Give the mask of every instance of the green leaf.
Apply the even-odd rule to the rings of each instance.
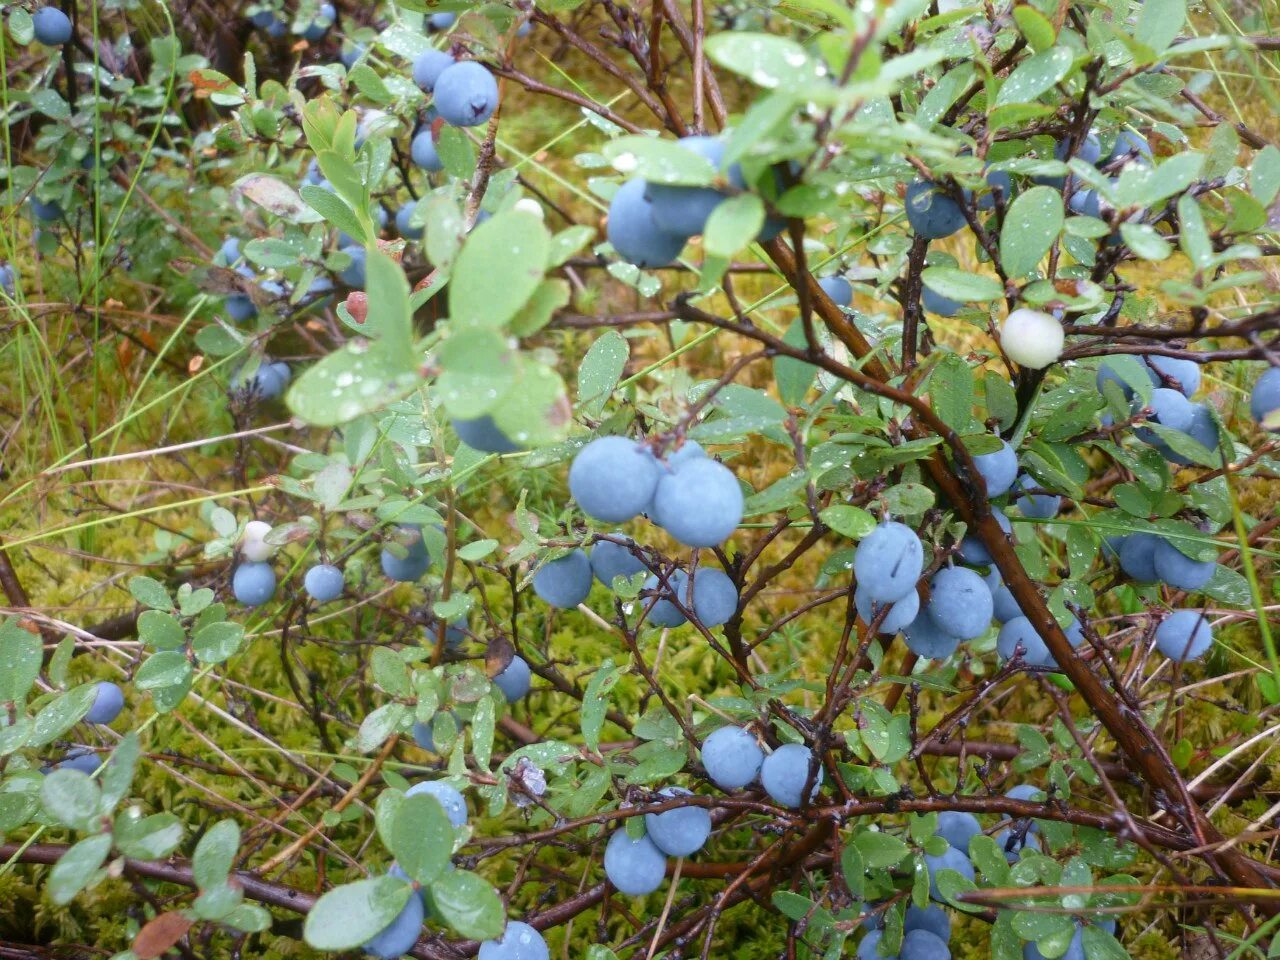
[[[521,355],[511,387],[492,415],[500,430],[516,444],[526,447],[543,446],[563,439],[571,420],[571,411],[563,381],[553,368]]]
[[[305,941],[314,948],[327,951],[351,950],[357,948],[391,924],[403,909],[410,896],[416,895],[410,884],[396,877],[382,876],[336,887],[320,897],[307,916],[303,933]]]
[[[351,341],[310,368],[294,383],[286,396],[286,403],[293,414],[312,425],[326,427],[337,426],[380,409],[410,393],[420,383],[416,352],[393,354],[380,342]]]
[[[177,651],[163,651],[152,656],[142,664],[137,673],[134,681],[137,688],[145,690],[155,690],[179,685],[191,676],[192,666],[185,653]]]
[[[665,185],[704,186],[712,184],[718,172],[709,160],[674,141],[639,135],[620,137],[605,144],[602,153],[618,171],[628,176],[639,176],[648,182]]]
[[[138,621],[138,637],[144,644],[157,650],[172,650],[181,648],[186,644],[187,638],[186,632],[177,618],[168,612],[157,610],[147,610],[140,615]]]
[[[767,89],[793,89],[820,78],[818,66],[801,45],[793,40],[771,34],[735,31],[719,33],[707,38],[705,45],[706,55],[721,67],[745,77],[757,86]]]
[[[1146,224],[1125,222],[1120,225],[1121,238],[1134,254],[1144,260],[1159,261],[1166,259],[1172,254],[1172,245],[1152,227]]]
[[[1167,49],[1177,37],[1185,24],[1187,11],[1186,0],[1143,0],[1134,33],[1135,39],[1159,54]]]
[[[926,268],[922,273],[924,284],[932,290],[947,298],[963,302],[985,302],[1002,299],[1004,295],[1003,285],[996,278],[966,270],[950,267],[935,266]]]
[[[928,388],[931,404],[938,415],[949,427],[966,433],[973,420],[972,410],[975,402],[975,394],[972,371],[967,363],[955,353],[944,353],[929,375]]]
[[[15,618],[7,618],[0,626],[0,703],[20,701],[24,699],[38,676],[42,663],[42,648],[40,638],[24,630]]]
[[[125,856],[150,860],[165,858],[181,843],[184,830],[182,823],[172,813],[161,813],[141,818],[124,814],[116,818],[114,826],[115,845]]]
[[[491,411],[512,387],[517,359],[506,338],[498,330],[486,327],[459,327],[451,325],[448,335],[438,348],[437,359],[443,371],[437,381],[437,395],[451,416],[463,419],[476,418]]]
[[[1029,4],[1019,4],[1013,8],[1013,19],[1034,51],[1048,51],[1056,41],[1056,32],[1052,23],[1046,16]]]
[[[194,852],[192,863],[194,880],[201,889],[212,889],[226,882],[232,868],[239,849],[241,837],[240,830],[235,821],[229,819],[218,822],[202,836]]]
[[[382,705],[366,716],[360,726],[356,740],[358,751],[369,752],[381,745],[399,728],[406,715],[408,709],[404,703],[392,702]]]
[[[492,939],[501,935],[506,919],[504,906],[494,889],[484,880],[475,874],[462,870],[453,870],[430,885],[430,899],[435,910],[447,925],[461,936],[479,940]]]
[[[908,856],[910,849],[906,843],[896,836],[878,831],[863,830],[854,837],[853,844],[861,855],[866,868],[873,870],[895,866]]]
[[[824,508],[819,514],[819,519],[834,531],[855,541],[860,540],[869,534],[877,525],[876,518],[862,508],[844,504],[837,504]]]
[[[529,336],[546,326],[551,320],[555,312],[568,304],[571,298],[570,286],[566,280],[559,278],[547,278],[540,283],[528,301],[517,313],[510,325],[511,332],[516,336],[523,337]]]
[[[158,581],[146,576],[135,576],[129,580],[129,591],[137,601],[145,606],[153,609],[167,611],[172,609],[173,605],[168,593]]]
[[[1040,53],[1035,54],[1018,65],[1001,86],[995,101],[995,106],[1018,103],[1030,103],[1050,89],[1065,77],[1073,64],[1074,56],[1068,47],[1055,47]]]
[[[17,45],[24,46],[30,43],[34,37],[34,24],[31,14],[25,9],[19,7],[11,10],[8,15],[8,28],[11,37]]]
[[[409,287],[404,273],[400,266],[378,248],[369,246],[366,251],[366,263],[367,289],[371,294],[368,299],[368,312],[364,327],[369,337],[378,339],[391,356],[413,357],[412,315],[409,302]]]
[[[396,697],[408,697],[412,690],[405,662],[398,653],[387,647],[375,647],[370,657],[371,672],[374,682],[387,693]]]
[[[1280,148],[1269,144],[1255,155],[1249,173],[1250,190],[1255,199],[1264,206],[1270,205],[1280,191]]]
[[[29,744],[35,748],[51,742],[61,736],[82,719],[93,705],[97,693],[96,684],[88,683],[77,687],[57,697],[41,709],[36,717]]]
[[[272,925],[272,916],[270,912],[256,904],[250,903],[242,903],[228,914],[221,918],[220,922],[242,932],[249,933],[260,933],[269,930]]]
[[[1019,195],[1009,207],[1000,238],[1000,259],[1007,275],[1012,279],[1021,278],[1031,273],[1049,251],[1061,232],[1064,220],[1064,214],[1061,194],[1048,186],[1036,186]]]
[[[193,638],[193,650],[200,663],[205,664],[221,663],[239,651],[244,642],[244,629],[242,625],[231,621],[218,621],[209,624],[197,631]]]
[[[527,211],[507,210],[492,217],[475,228],[465,242],[457,258],[449,285],[450,316],[454,324],[493,327],[504,327],[528,301],[542,281],[550,247],[550,236],[541,219]]]
[[[91,821],[99,812],[100,791],[93,779],[81,771],[68,768],[54,769],[46,776],[41,788],[41,802],[46,813],[58,822],[77,830],[86,829]]]
[[[307,204],[293,187],[276,177],[266,173],[252,173],[242,177],[233,184],[233,189],[269,213],[286,221],[301,224],[318,222],[324,218]]]
[[[101,793],[100,810],[105,815],[110,814],[129,792],[141,752],[138,734],[132,730],[119,742],[100,776]]]
[[[584,742],[591,751],[598,751],[600,735],[608,705],[610,692],[626,670],[615,666],[612,658],[607,658],[592,676],[587,686],[582,702],[581,717]]]
[[[616,331],[610,330],[601,335],[589,348],[578,369],[578,403],[581,414],[588,417],[599,415],[620,379],[629,356],[629,346],[626,338]]]
[[[396,810],[390,833],[390,849],[398,863],[410,878],[424,885],[429,885],[445,870],[453,850],[455,831],[441,803],[436,797],[425,792],[406,797]]]
[[[333,192],[315,184],[303,184],[300,192],[301,198],[327,221],[335,227],[354,239],[356,243],[363,244],[369,239],[359,216],[345,201]]]
[[[1177,204],[1180,246],[1197,270],[1206,270],[1212,265],[1215,255],[1212,241],[1209,235],[1199,203],[1189,192],[1180,197]]]
[[[743,193],[726,199],[718,203],[708,219],[704,233],[703,242],[704,249],[711,256],[729,258],[750,244],[760,232],[764,224],[765,214],[763,202],[754,193]]]
[[[93,880],[95,875],[106,859],[112,844],[111,834],[101,834],[83,839],[72,846],[61,856],[50,872],[46,888],[52,901],[58,905],[66,905]]]
[[[780,398],[784,404],[790,407],[799,406],[803,401],[819,370],[812,364],[788,356],[778,356],[773,360],[774,376]],[[796,317],[788,327],[782,338],[788,345],[803,350],[807,348],[805,329],[801,317]]]
[[[441,128],[437,141],[437,152],[446,173],[451,177],[458,179],[469,179],[475,171],[477,160],[475,149],[464,130],[446,125]]]

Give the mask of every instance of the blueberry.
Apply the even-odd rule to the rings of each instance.
[[[276,578],[273,570],[268,562],[246,562],[239,565],[234,572],[232,580],[232,590],[237,601],[246,606],[258,606],[270,600],[275,592]]]
[[[963,538],[958,549],[959,556],[968,564],[977,565],[987,565],[993,563],[993,558],[980,537],[975,534],[969,533]],[[1012,535],[1012,526],[1006,515],[1000,510],[993,510],[992,515],[1008,539]]]
[[[645,563],[626,546],[611,541],[603,540],[596,543],[590,550],[590,561],[594,575],[603,585],[611,589],[614,579],[619,576],[630,577],[647,569]]]
[[[765,791],[776,802],[786,807],[795,808],[802,806],[802,794],[809,775],[813,753],[808,747],[800,744],[785,744],[765,758],[760,769],[760,779]],[[824,778],[823,768],[819,762],[816,768],[809,799],[814,799]]]
[[[648,184],[644,194],[650,202],[654,224],[667,233],[686,237],[702,233],[711,214],[725,196],[719,191],[710,187],[700,187]],[[707,160],[718,170],[722,164],[724,145],[718,138],[706,136],[687,136],[678,141],[681,147]]]
[[[367,257],[366,249],[362,246],[357,244],[351,244],[339,248],[339,252],[349,256],[352,261],[338,273],[338,279],[351,289],[362,290],[366,287],[367,279],[366,271]]]
[[[898,956],[898,960],[951,960],[951,953],[945,941],[927,929],[915,929],[904,933],[901,947]]]
[[[1068,202],[1069,207],[1071,211],[1080,215],[1096,218],[1100,218],[1102,210],[1100,197],[1096,189],[1077,189],[1072,194]]]
[[[87,775],[93,775],[101,765],[102,761],[96,752],[86,747],[78,747],[70,750],[61,761],[54,765],[52,769],[65,769],[76,770]]]
[[[434,797],[440,804],[452,825],[459,828],[467,823],[467,808],[464,796],[454,787],[442,781],[422,781],[410,787],[406,792],[406,796],[424,794]]]
[[[501,939],[486,941],[479,946],[478,960],[549,960],[549,950],[545,941],[540,933],[530,925],[519,921],[509,921]]]
[[[1250,399],[1250,409],[1252,417],[1261,426],[1268,415],[1280,409],[1280,367],[1272,367],[1265,371],[1254,384]],[[1271,429],[1280,429],[1279,426]]]
[[[1112,149],[1105,162],[1108,165],[1120,159],[1139,162],[1146,165],[1153,160],[1153,152],[1147,139],[1141,134],[1126,130],[1122,130],[1117,136]]]
[[[686,806],[658,813],[645,814],[645,823],[647,834],[657,848],[664,854],[674,857],[688,857],[700,850],[706,843],[712,827],[710,814],[707,809],[696,806]],[[668,787],[659,791],[660,796],[668,798],[693,795],[691,791],[678,787]]]
[[[688,608],[688,598],[687,594],[688,576],[683,570],[675,570],[667,578],[667,588],[662,586],[657,574],[653,574],[646,579],[643,587],[644,591],[654,591],[659,595],[649,608],[648,622],[655,626],[666,628],[678,627],[687,622],[687,618],[670,598],[674,596],[681,606]]]
[[[869,600],[879,603],[892,603],[900,600],[915,589],[923,568],[923,549],[917,534],[903,523],[888,521],[881,524],[858,544],[854,559],[854,570],[859,589],[863,590]]]
[[[363,945],[363,949],[372,956],[384,960],[393,960],[402,956],[412,949],[422,932],[424,917],[424,903],[419,895],[411,895],[402,910],[389,925]]]
[[[878,629],[880,635],[893,636],[905,628],[915,620],[919,612],[920,606],[919,594],[913,589],[906,596],[890,605]],[[865,624],[869,625],[874,617],[884,605],[871,600],[860,583],[855,591],[855,604],[858,614]]]
[[[427,723],[416,722],[412,725],[411,734],[416,744],[420,747],[432,753],[439,753],[435,742],[434,727],[442,715],[438,713]],[[450,711],[456,725],[457,727],[457,716]]]
[[[276,17],[272,10],[262,10],[253,14],[250,18],[251,23],[256,27],[260,29],[265,29],[275,21]]]
[[[958,647],[961,639],[939,628],[928,614],[927,605],[917,616],[915,620],[904,628],[903,633],[906,646],[920,658],[941,660],[950,657]]]
[[[1154,534],[1146,533],[1137,533],[1126,537],[1118,552],[1121,569],[1131,578],[1140,582],[1155,582],[1157,578],[1154,562],[1155,549],[1162,540]]]
[[[930,875],[930,895],[935,900],[942,900],[937,881],[937,872],[945,869],[954,870],[972,882],[976,876],[972,864],[966,855],[956,848],[950,848],[942,854],[938,855],[925,855],[924,859]]]
[[[0,265],[0,289],[11,298],[15,296],[16,290],[16,273],[12,265],[5,263]]]
[[[611,201],[606,228],[607,239],[622,259],[640,268],[649,269],[668,265],[677,259],[688,237],[662,230],[655,222],[652,205],[646,195],[646,182],[634,177],[619,187]]]
[[[445,645],[451,649],[457,649],[467,638],[467,632],[468,624],[465,616],[461,616],[445,626]],[[427,642],[434,645],[438,639],[441,620],[431,616],[422,628]]]
[[[60,46],[69,41],[72,35],[72,22],[62,10],[51,6],[43,6],[36,10],[31,18],[36,41],[46,46]]]
[[[916,180],[907,187],[904,201],[907,218],[912,229],[917,235],[929,240],[940,239],[951,236],[966,225],[964,213],[959,204],[933,183],[923,180]]]
[[[650,509],[659,479],[659,468],[645,447],[625,437],[607,436],[592,440],[578,452],[570,468],[568,480],[571,494],[583,511],[597,520],[614,523],[624,522]]]
[[[945,944],[950,939],[951,927],[951,922],[947,913],[943,908],[931,904],[924,908],[918,907],[913,905],[908,907],[905,913],[903,925],[904,935],[916,930],[922,930],[930,933]]]
[[[882,929],[872,929],[860,942],[856,954],[856,960],[889,960],[879,953],[879,943],[883,935]]]
[[[234,294],[226,298],[224,305],[226,311],[232,322],[241,323],[253,318],[258,312],[251,298],[243,294]]]
[[[1027,518],[1047,520],[1056,517],[1061,507],[1062,498],[1057,495],[1024,493],[1016,499],[1015,504],[1023,516]],[[1024,491],[1036,489],[1040,486],[1032,477],[1024,474],[1018,478],[1015,485],[1019,490]]]
[[[943,811],[938,816],[936,834],[947,840],[951,847],[968,855],[971,838],[982,833],[982,828],[976,817],[971,813],[960,811]]]
[[[944,317],[953,317],[964,308],[964,303],[950,299],[938,293],[926,285],[922,288],[921,297],[921,302],[924,309],[929,312]]]
[[[317,16],[303,30],[302,37],[309,42],[318,42],[325,36],[336,17],[336,12],[332,3],[322,3],[319,8]]]
[[[1213,576],[1217,566],[1214,561],[1197,561],[1188,557],[1169,541],[1161,539],[1155,546],[1153,554],[1153,565],[1157,581],[1185,591],[1196,591],[1205,586]]]
[[[579,549],[563,557],[545,564],[538,570],[533,579],[533,588],[538,597],[551,606],[563,609],[571,609],[584,601],[590,592],[593,576],[589,560],[585,552]]]
[[[355,65],[367,52],[367,48],[361,44],[354,43],[343,47],[339,55],[340,61],[346,70],[350,71]]]
[[[1181,392],[1169,388],[1159,387],[1152,391],[1151,399],[1146,405],[1152,413],[1147,417],[1147,422],[1159,424],[1164,427],[1181,432],[1186,432],[1190,427],[1194,418],[1194,407]],[[1154,446],[1159,445],[1160,439],[1151,428],[1141,427],[1134,430],[1138,439]]]
[[[401,545],[405,547],[405,554],[402,558],[386,546],[382,549],[380,559],[382,571],[389,579],[399,582],[416,582],[425,574],[430,565],[430,558],[419,527],[415,525],[404,525],[399,528],[403,533],[413,535],[411,543]]]
[[[1186,432],[1189,437],[1214,454],[1219,451],[1219,434],[1217,425],[1208,406],[1204,404],[1192,404],[1192,421]],[[1162,443],[1158,449],[1171,462],[1185,466],[1193,462],[1173,450],[1166,444]]]
[[[1019,467],[1016,452],[1008,443],[1000,439],[1001,448],[993,453],[977,455],[973,457],[976,468],[985,480],[988,498],[999,497],[1011,488],[1017,476]]]
[[[442,72],[456,63],[453,57],[443,51],[435,49],[429,49],[421,54],[415,59],[412,70],[413,80],[420,89],[428,93],[432,92],[439,77]]]
[[[1002,625],[997,640],[997,651],[1002,661],[1010,659],[1019,645],[1023,647],[1023,662],[1029,666],[1055,668],[1059,666],[1044,640],[1027,617],[1019,616],[1009,620]],[[1072,648],[1079,647],[1084,640],[1083,629],[1075,618],[1063,629]]]
[[[492,679],[495,685],[499,688],[508,702],[514,702],[524,698],[529,692],[531,688],[531,673],[529,665],[522,657],[514,656],[505,669]]]
[[[457,419],[452,421],[452,426],[459,439],[473,449],[484,453],[506,454],[518,452],[523,449],[504,434],[490,415],[486,414],[472,419]]]
[[[1005,585],[999,570],[993,567],[986,579],[987,586],[992,591],[994,618],[1002,624],[1025,615],[1015,599],[1009,587]]]
[[[842,275],[837,274],[821,278],[817,283],[824,292],[838,307],[850,307],[853,299],[853,289],[851,283]]]
[[[439,156],[430,128],[424,127],[412,139],[410,152],[413,163],[420,168],[432,172],[443,170],[443,163]]]
[[[693,575],[693,609],[699,621],[704,627],[711,628],[727,623],[737,611],[739,596],[737,589],[731,578],[722,570],[706,566],[699,566]]]
[[[987,172],[985,180],[989,190],[980,196],[977,203],[977,209],[985,211],[995,208],[996,190],[1000,193],[1002,203],[1007,207],[1013,197],[1013,185],[1011,176],[1007,171],[997,170],[992,170]]]
[[[1096,376],[1095,381],[1099,393],[1103,393],[1105,383],[1109,381],[1118,385],[1126,399],[1131,399],[1135,393],[1132,388],[1117,372],[1113,365],[1104,360],[1099,365]],[[1140,357],[1133,357],[1143,364],[1146,373],[1154,386],[1159,385],[1157,375]]]
[[[425,25],[429,31],[434,31],[438,32],[447,30],[453,26],[456,21],[457,14],[453,12],[439,12],[432,14],[426,18]]]
[[[333,600],[341,596],[344,586],[344,579],[343,572],[336,566],[329,564],[316,564],[307,571],[304,577],[304,588],[308,595],[314,600],[321,603]]]
[[[498,85],[491,72],[483,65],[475,61],[461,61],[445,68],[438,76],[434,88],[434,104],[446,123],[455,126],[475,126],[486,122],[498,106]]]
[[[619,829],[609,838],[604,857],[604,867],[608,880],[619,892],[633,896],[641,896],[651,893],[660,886],[665,876],[666,858],[647,835],[633,841],[624,829]]]
[[[424,233],[424,226],[412,226],[411,219],[417,207],[417,201],[408,201],[398,210],[395,217],[396,228],[401,237],[405,239],[420,239]]]
[[[1211,647],[1213,640],[1212,630],[1204,612],[1193,610],[1178,610],[1170,614],[1156,630],[1156,646],[1166,657],[1179,662],[1201,658]]]
[[[668,455],[666,462],[667,469],[674,470],[681,464],[690,460],[707,456],[705,449],[696,441],[686,440],[679,448]]]
[[[1185,397],[1190,398],[1197,392],[1201,383],[1201,372],[1200,365],[1191,360],[1174,357],[1155,355],[1146,355],[1145,362],[1153,372],[1158,386],[1164,386],[1171,380],[1177,382],[1179,390]]]
[[[946,567],[937,572],[930,583],[931,597],[926,609],[934,625],[950,635],[966,640],[978,637],[989,627],[993,614],[993,603],[991,593],[981,576],[972,570],[962,567]]]
[[[998,848],[1002,850],[1009,864],[1017,863],[1027,851],[1039,853],[1042,849],[1039,838],[1031,830],[1017,831],[1010,828],[1005,828],[995,833],[992,838],[995,842]]]
[[[1007,798],[1021,801],[1036,802],[1042,802],[1047,798],[1047,794],[1040,788],[1032,784],[1019,784],[1008,790],[1004,795]]]
[[[64,211],[56,201],[43,201],[33,196],[30,200],[33,212],[37,220],[47,223],[63,220],[65,216]]]
[[[742,517],[744,500],[741,488],[732,472],[725,466],[710,458],[692,458],[681,462],[659,479],[654,493],[652,518],[680,543],[690,547],[711,547],[719,545],[735,531]]]
[[[96,685],[95,699],[90,709],[84,718],[86,722],[97,724],[110,724],[118,717],[124,706],[124,695],[122,690],[117,684],[104,680]]]
[[[1099,137],[1094,131],[1090,131],[1083,142],[1074,154],[1075,157],[1091,165],[1097,165],[1101,157],[1101,143]],[[1061,141],[1056,144],[1054,152],[1055,159],[1065,162],[1068,160],[1068,151],[1070,147],[1070,138]]]
[[[736,791],[755,781],[765,757],[754,736],[738,726],[725,726],[716,730],[704,740],[701,750],[702,764],[712,782],[725,791]]]

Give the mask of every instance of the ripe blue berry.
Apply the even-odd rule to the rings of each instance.
[[[434,797],[440,804],[452,825],[461,828],[467,821],[467,808],[464,796],[454,787],[442,781],[422,781],[410,787],[406,792],[406,796],[424,794]]]
[[[898,960],[951,960],[951,953],[946,942],[928,929],[914,929],[904,933],[901,947],[898,956]]]
[[[968,533],[962,540],[958,549],[958,554],[963,561],[968,564],[981,566],[993,563],[993,559],[988,549],[979,536],[973,533]],[[1012,536],[1012,525],[1002,510],[993,510],[992,515],[1007,538]]]
[[[1024,493],[1016,499],[1015,504],[1023,516],[1028,518],[1046,520],[1056,517],[1061,507],[1062,498],[1056,495]],[[1014,484],[1019,491],[1037,490],[1041,486],[1035,479],[1023,473]]]
[[[1167,540],[1162,539],[1157,542],[1153,554],[1153,564],[1157,582],[1163,582],[1180,590],[1191,591],[1198,590],[1205,586],[1213,576],[1217,566],[1214,561],[1200,561],[1189,558]]]
[[[880,524],[875,530],[860,542],[855,552],[854,569],[858,585],[872,602],[891,603],[900,600],[915,589],[923,568],[923,548],[916,533],[908,527],[895,521],[889,521]]]
[[[443,170],[443,163],[439,156],[430,128],[425,126],[412,139],[410,152],[413,163],[420,168],[432,172]]]
[[[593,572],[597,580],[611,590],[614,579],[619,576],[628,578],[647,569],[644,562],[626,545],[602,539],[592,547],[590,553],[590,560]]]
[[[400,544],[404,549],[404,556],[399,556],[388,547],[382,549],[380,559],[382,572],[390,579],[399,582],[415,582],[425,574],[430,565],[430,558],[419,525],[404,525],[400,527],[401,536],[410,542]]]
[[[975,874],[973,866],[966,854],[955,848],[950,848],[941,855],[926,855],[924,859],[929,871],[930,879],[930,895],[933,900],[942,900],[937,881],[937,872],[943,870],[953,870],[959,873],[970,881],[974,880]]]
[[[52,769],[65,769],[76,770],[87,775],[92,775],[101,766],[102,760],[92,749],[85,747],[77,747],[68,751],[61,761],[54,765]]]
[[[1213,642],[1212,629],[1204,612],[1195,610],[1178,610],[1170,614],[1158,627],[1155,635],[1157,648],[1167,657],[1178,662],[1199,659],[1209,650]]]
[[[1255,383],[1250,398],[1250,409],[1252,417],[1259,425],[1263,424],[1268,415],[1280,409],[1280,367],[1273,367],[1267,369],[1258,379]]]
[[[424,906],[422,898],[417,895],[411,895],[402,910],[389,925],[363,945],[363,949],[372,956],[384,960],[393,960],[402,956],[412,949],[422,932],[424,917]]]
[[[491,415],[485,414],[473,419],[459,419],[452,421],[453,430],[465,444],[475,450],[487,453],[504,454],[519,452],[522,448],[503,433]]]
[[[1009,620],[1001,627],[997,640],[997,651],[1002,661],[1010,659],[1019,645],[1023,648],[1023,662],[1030,666],[1055,668],[1059,666],[1042,637],[1028,618],[1023,615]],[[1075,618],[1063,629],[1072,648],[1079,647],[1084,640],[1083,629]]]
[[[731,578],[721,570],[713,567],[699,566],[693,575],[693,609],[699,621],[704,627],[711,628],[725,624],[736,612],[739,599],[738,591]]]
[[[652,204],[646,195],[646,182],[634,177],[619,187],[611,200],[606,228],[607,239],[623,260],[643,269],[650,269],[668,265],[678,257],[686,242],[688,236],[669,232],[660,228],[654,219]]]
[[[396,228],[401,237],[408,239],[420,239],[424,233],[424,226],[414,226],[411,221],[417,206],[417,201],[409,201],[402,206],[396,214],[395,219]]]
[[[1041,853],[1041,842],[1032,829],[1020,830],[1006,828],[996,832],[992,837],[997,846],[1004,854],[1008,863],[1013,864],[1018,862],[1026,851]]]
[[[1016,451],[1001,438],[1001,448],[993,453],[978,455],[973,458],[975,466],[986,482],[987,494],[989,498],[999,497],[1011,488],[1017,476],[1019,466]]]
[[[428,93],[432,92],[441,73],[455,64],[454,58],[441,50],[429,49],[415,59],[412,70],[413,80],[420,89]]]
[[[498,106],[498,85],[492,73],[483,65],[475,61],[461,61],[445,68],[436,79],[434,87],[434,103],[441,117],[450,125],[463,127],[481,125],[488,120]]]
[[[735,531],[742,517],[744,499],[738,481],[729,469],[715,460],[695,457],[680,462],[659,479],[654,493],[652,518],[682,545],[693,547],[711,547],[719,545]]]
[[[499,688],[508,702],[514,702],[523,698],[529,693],[531,686],[531,671],[527,662],[521,657],[515,655],[505,669],[492,679],[495,685]]]
[[[740,789],[755,781],[765,757],[754,736],[738,726],[725,726],[716,730],[704,740],[701,750],[702,764],[712,782],[726,792]]]
[[[971,839],[982,832],[982,826],[973,814],[962,811],[943,811],[938,815],[937,834],[947,840],[952,848],[959,850],[967,855]]]
[[[1158,387],[1152,391],[1151,399],[1146,405],[1151,412],[1147,419],[1147,423],[1156,423],[1164,427],[1185,433],[1191,426],[1194,415],[1194,407],[1181,392],[1166,387]],[[1160,439],[1150,427],[1139,427],[1134,431],[1137,438],[1151,445],[1159,445]]]
[[[440,32],[450,29],[455,23],[457,18],[457,14],[453,12],[439,12],[430,15],[426,20],[425,25],[430,32]]]
[[[107,681],[97,683],[94,702],[84,718],[86,722],[97,724],[110,724],[117,718],[124,706],[124,695],[122,690],[117,684]]]
[[[570,492],[582,510],[597,520],[614,523],[624,522],[651,508],[659,477],[659,468],[646,448],[632,440],[619,436],[607,436],[595,439],[582,448],[575,457],[569,472]]]
[[[43,6],[36,10],[32,16],[35,40],[46,46],[60,46],[69,41],[72,35],[72,22],[62,10],[52,6]]]
[[[927,311],[943,317],[953,317],[965,307],[963,302],[950,299],[938,293],[926,285],[922,288],[921,299],[923,308]]]
[[[924,908],[909,906],[905,913],[903,925],[904,934],[909,933],[914,930],[923,930],[932,934],[945,944],[949,940],[951,931],[951,922],[948,914],[942,907],[931,904]]]
[[[837,274],[821,278],[818,282],[820,287],[837,306],[850,307],[853,299],[853,288],[849,281],[842,275]]]
[[[567,555],[543,565],[533,577],[533,588],[538,597],[551,606],[563,609],[571,609],[585,600],[590,591],[593,577],[589,560],[584,551],[578,549]]]
[[[1004,582],[998,569],[992,568],[986,579],[987,586],[992,591],[994,618],[1002,624],[1011,620],[1025,615],[1020,606],[1014,598],[1012,592]]]
[[[647,835],[633,841],[624,829],[619,829],[609,838],[604,857],[604,868],[609,882],[622,893],[633,896],[642,896],[652,892],[660,886],[665,876],[666,858]]]
[[[688,575],[682,570],[676,569],[667,576],[667,586],[664,587],[656,573],[649,576],[644,583],[643,590],[656,592],[657,600],[644,599],[646,605],[652,601],[652,606],[648,608],[648,622],[655,626],[666,628],[679,627],[688,621],[676,602],[687,610],[689,605],[688,588]]]
[[[890,605],[878,629],[880,635],[893,636],[911,624],[919,614],[920,606],[919,594],[912,589],[906,596]],[[875,603],[869,597],[860,583],[855,592],[855,604],[858,614],[866,625],[870,625],[875,616],[885,604]]]
[[[1155,551],[1161,540],[1157,535],[1146,533],[1136,533],[1126,537],[1120,548],[1119,559],[1122,570],[1132,579],[1142,582],[1155,582],[1157,578],[1154,562]]]
[[[233,593],[237,601],[247,606],[258,606],[269,601],[275,592],[276,578],[273,570],[268,562],[247,562],[239,565],[233,575],[232,584]]]
[[[929,240],[940,239],[951,236],[967,224],[962,207],[930,181],[916,180],[907,187],[904,200],[906,215],[912,229],[917,235]]]
[[[549,960],[549,949],[541,934],[534,927],[519,921],[509,921],[500,940],[486,941],[481,944],[478,953],[478,960]]]
[[[786,807],[796,808],[802,805],[802,797],[805,784],[808,779],[813,755],[809,747],[799,744],[785,744],[765,758],[760,769],[760,779],[765,790],[774,801]],[[825,775],[820,762],[816,767],[809,799],[815,798]]]
[[[963,640],[973,639],[984,633],[989,626],[993,615],[993,603],[991,593],[983,579],[975,572],[963,567],[949,567],[937,571],[930,584],[931,598],[926,609],[934,625],[945,632]]]
[[[645,814],[645,823],[647,834],[657,848],[664,854],[674,857],[688,857],[702,848],[709,837],[712,825],[709,810],[696,806],[687,806],[656,813]],[[668,787],[659,791],[659,795],[666,798],[693,795],[691,791],[678,787]]]
[[[341,595],[344,587],[344,579],[342,571],[336,566],[329,564],[316,564],[307,571],[304,577],[304,589],[313,600],[323,603],[335,599]]]
[[[665,232],[686,237],[702,233],[711,214],[725,196],[715,188],[651,184],[647,184],[645,195],[650,202],[655,224]],[[679,146],[707,160],[718,170],[722,164],[724,144],[715,137],[694,135],[681,138]]]
[[[1158,386],[1166,386],[1170,380],[1177,382],[1179,391],[1187,398],[1193,396],[1199,388],[1201,381],[1201,366],[1192,360],[1174,357],[1155,355],[1146,355],[1145,362],[1155,375]]]
[[[927,605],[917,616],[915,620],[904,628],[903,633],[906,646],[919,657],[941,660],[950,657],[958,647],[960,639],[937,626],[929,615]]]

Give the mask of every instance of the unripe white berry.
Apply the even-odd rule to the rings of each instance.
[[[514,205],[513,209],[533,214],[542,220],[544,216],[544,212],[541,204],[533,198],[525,197],[517,201]]]
[[[1064,344],[1064,333],[1060,322],[1045,312],[1024,308],[1012,311],[1003,323],[1000,336],[1001,345],[1008,357],[1021,366],[1033,369],[1043,369],[1056,361],[1062,353]]]
[[[241,539],[241,552],[245,559],[252,562],[263,562],[270,559],[274,551],[274,546],[266,543],[265,538],[272,530],[271,525],[263,521],[254,520],[247,523]]]

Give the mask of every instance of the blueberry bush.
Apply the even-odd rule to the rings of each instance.
[[[497,960],[701,958],[1267,958],[1280,954],[1279,662],[1275,634],[1280,408],[1280,7],[1223,0],[510,0],[119,0],[4,3],[5,216],[0,234],[0,470],[0,954],[6,957],[402,957]]]

